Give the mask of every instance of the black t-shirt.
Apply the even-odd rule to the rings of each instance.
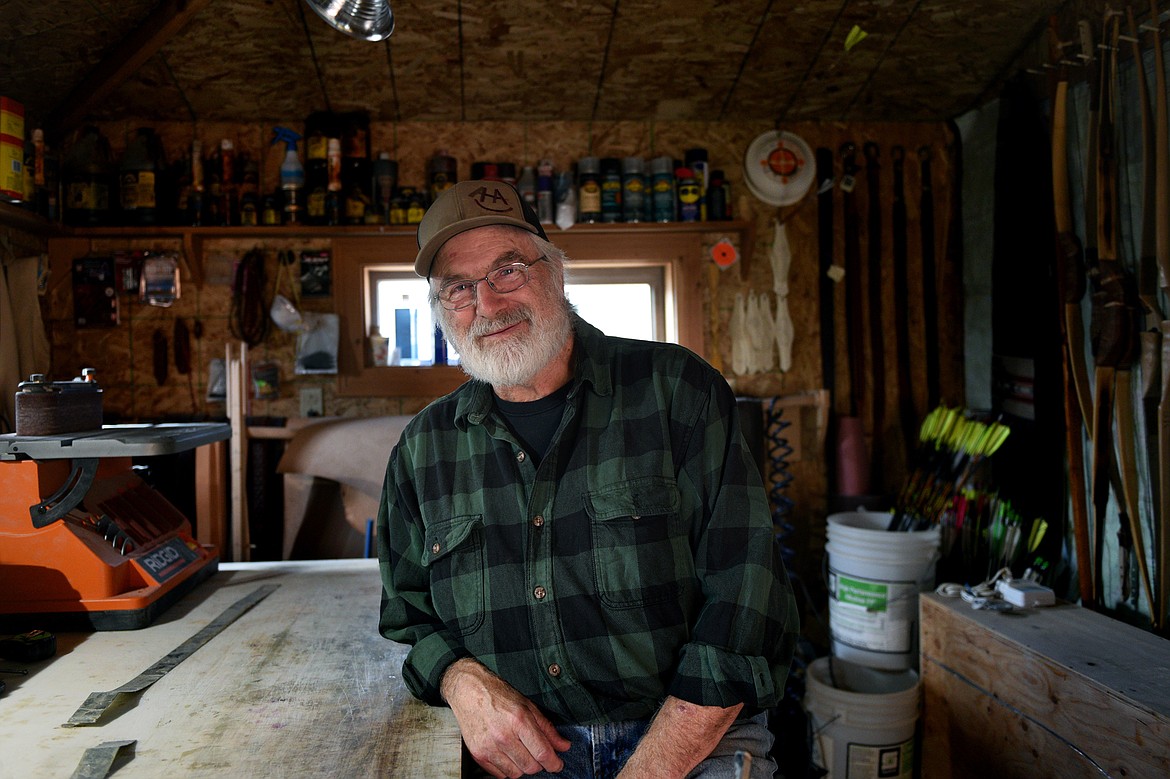
[[[551,394],[533,401],[517,402],[503,400],[497,396],[495,402],[503,417],[529,453],[539,461],[545,456],[563,415],[563,411],[569,392],[570,384],[566,384]]]

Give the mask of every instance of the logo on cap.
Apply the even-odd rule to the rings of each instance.
[[[482,186],[468,194],[480,209],[496,213],[508,213],[514,211],[514,207],[507,197],[497,186],[490,189],[486,186]]]

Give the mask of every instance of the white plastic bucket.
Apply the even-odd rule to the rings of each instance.
[[[932,589],[939,552],[940,535],[937,527],[922,531],[906,532],[886,530],[891,514],[859,511],[833,514],[828,517],[826,550],[828,566],[829,618],[833,656],[875,668],[894,670],[917,667],[918,631],[918,593]]]
[[[804,706],[809,715],[813,738],[813,761],[828,772],[826,779],[912,779],[914,774],[915,738],[920,699],[919,676],[914,670],[887,671],[861,666],[835,658],[823,657],[813,662],[808,669]]]

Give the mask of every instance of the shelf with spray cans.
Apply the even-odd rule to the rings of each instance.
[[[224,239],[246,239],[260,242],[292,238],[305,239],[326,239],[340,237],[416,236],[417,225],[362,225],[340,226],[290,225],[270,226],[149,226],[70,227],[39,220],[41,227],[53,236],[95,240],[160,240],[180,243],[188,263],[192,282],[199,286],[204,282],[202,269],[205,242]],[[682,233],[700,233],[726,235],[737,243],[741,262],[748,268],[755,239],[755,222],[739,220],[717,222],[578,223],[563,231],[553,225],[546,225],[546,232],[555,244],[558,234],[571,233],[582,236],[597,235],[668,235]],[[5,213],[0,213],[0,223],[4,223]],[[11,207],[3,211],[21,211]]]

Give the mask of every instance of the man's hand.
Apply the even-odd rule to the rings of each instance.
[[[475,760],[494,777],[512,779],[543,770],[557,773],[564,765],[557,752],[567,750],[571,743],[562,737],[534,704],[477,661],[465,657],[453,663],[443,675],[439,690],[457,719],[464,741]]]
[[[682,779],[714,750],[743,707],[741,703],[727,708],[696,705],[674,697],[668,697],[654,718],[649,729],[619,774],[618,779]]]

